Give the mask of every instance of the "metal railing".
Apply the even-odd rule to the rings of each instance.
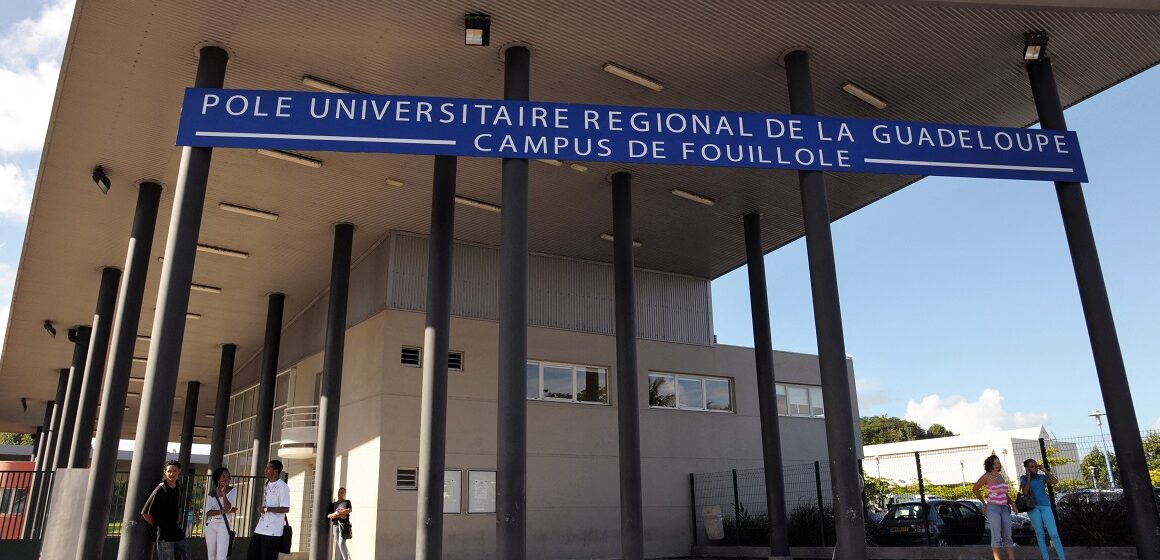
[[[306,405],[304,406],[290,406],[286,407],[283,417],[282,426],[283,430],[290,428],[313,428],[317,427],[319,420],[319,405]]]

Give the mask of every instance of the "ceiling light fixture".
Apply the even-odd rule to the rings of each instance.
[[[1046,55],[1046,48],[1049,40],[1048,33],[1038,31],[1036,32],[1029,32],[1024,35],[1024,52],[1023,57],[1026,62],[1038,61],[1044,59]]]
[[[245,259],[249,257],[249,253],[232,249],[225,248],[203,244],[197,244],[197,251],[206,253]]]
[[[706,196],[676,188],[673,188],[670,193],[678,197],[708,206],[714,206],[716,202],[715,200]]]
[[[266,149],[258,149],[257,153],[270,157],[286,161],[313,168],[320,168],[322,165],[322,161],[295,153],[280,150]]]
[[[502,209],[500,206],[470,198],[459,196],[455,196],[455,202],[462,205],[497,213],[501,213]]]
[[[191,290],[196,291],[207,293],[218,294],[222,293],[222,288],[214,286],[191,283]]]
[[[887,103],[884,99],[864,88],[852,82],[844,82],[841,87],[842,90],[877,109],[881,110],[887,107]]]
[[[186,314],[186,318],[189,319],[199,319],[202,317],[200,314],[188,312]]]
[[[148,361],[146,357],[133,356],[131,360],[135,363],[147,363]]]
[[[663,91],[664,84],[658,80],[645,75],[625,67],[612,63],[605,63],[602,67],[604,71],[657,92]]]
[[[489,46],[490,38],[490,16],[482,13],[469,13],[464,15],[465,35],[465,46]]]
[[[599,237],[604,240],[611,242],[615,240],[614,236],[610,233],[602,232]],[[643,243],[637,240],[633,240],[632,243],[634,247],[642,247]]]
[[[92,172],[92,179],[103,194],[107,194],[111,186],[111,182],[104,170],[103,167],[98,165]]]
[[[573,170],[579,172],[585,172],[589,170],[588,166],[580,163],[572,163],[568,166]]]
[[[347,87],[327,80],[308,75],[304,75],[302,79],[303,85],[311,88],[330,93],[349,94],[366,94],[366,92]]]
[[[279,218],[279,214],[267,211],[225,202],[219,202],[219,209],[226,211],[248,216],[274,221]]]
[[[550,165],[556,167],[560,167],[563,165],[562,161],[554,159],[537,159],[536,161]]]
[[[398,179],[392,178],[387,178],[385,181],[388,186],[396,188],[400,188],[404,186],[404,181]]]
[[[151,340],[150,336],[146,335],[137,335],[136,337],[139,341],[143,341],[148,342]]]

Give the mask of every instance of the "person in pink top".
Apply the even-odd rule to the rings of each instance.
[[[1002,466],[997,455],[991,455],[984,462],[985,472],[978,480],[972,488],[972,493],[984,504],[986,509],[985,513],[990,527],[991,537],[991,547],[994,560],[1001,560],[1000,553],[1000,548],[1006,548],[1007,560],[1015,560],[1012,536],[1012,526],[1011,521],[1012,505],[1008,490],[1007,480],[1002,474]],[[987,494],[982,493],[985,487]]]

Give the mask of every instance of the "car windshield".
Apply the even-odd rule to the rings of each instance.
[[[922,519],[923,515],[922,506],[919,504],[912,504],[910,505],[906,505],[896,506],[889,511],[884,519],[891,520]]]

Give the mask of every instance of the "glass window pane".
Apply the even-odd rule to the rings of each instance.
[[[810,416],[824,416],[823,396],[821,387],[809,387],[810,409]]]
[[[461,496],[462,472],[459,470],[445,470],[443,514],[457,514],[461,513]]]
[[[492,471],[469,471],[469,502],[468,513],[494,513],[496,496],[496,473]]]
[[[607,386],[607,377],[606,370],[599,368],[577,367],[576,372],[577,400],[584,402],[595,402],[608,403]]]
[[[534,362],[529,362],[526,369],[527,391],[526,399],[540,399],[539,374],[539,364]]]
[[[255,405],[254,399],[256,392],[254,389],[247,390],[241,395],[243,399],[243,405],[241,410],[240,418],[243,418],[254,415]]]
[[[277,442],[281,441],[281,437],[285,407],[279,407],[274,410],[272,423],[271,426],[271,435],[270,442]]]
[[[229,399],[229,405],[228,422],[233,422],[237,421],[241,404],[241,395],[235,395]]]
[[[786,386],[781,384],[777,384],[776,388],[777,410],[779,415],[788,415],[788,407]]]
[[[732,411],[730,384],[728,380],[716,379],[705,379],[704,383],[706,408],[709,410],[724,411]]]
[[[677,378],[678,392],[678,408],[685,408],[704,409],[704,404],[702,380],[698,379],[682,378]]]
[[[286,405],[288,401],[288,393],[289,373],[287,372],[277,376],[276,381],[274,406]]]
[[[809,395],[806,387],[790,386],[786,388],[788,393],[789,415],[793,415],[808,416],[810,412],[809,409]]]
[[[545,365],[543,368],[543,396],[547,399],[560,399],[573,400],[573,386],[572,369]]]
[[[676,405],[676,387],[672,376],[654,375],[649,374],[649,405],[655,407],[663,407],[674,408]]]

